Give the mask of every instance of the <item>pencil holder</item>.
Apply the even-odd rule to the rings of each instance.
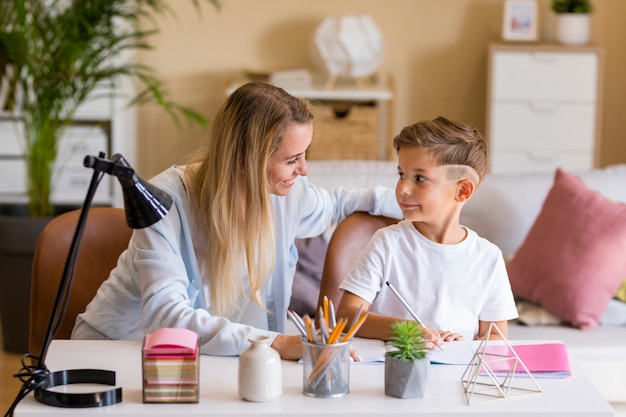
[[[339,343],[321,344],[309,342],[303,339],[303,394],[313,397],[322,398],[336,398],[344,396],[349,393],[350,366],[350,350],[351,340]]]

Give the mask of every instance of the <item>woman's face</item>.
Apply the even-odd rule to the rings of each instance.
[[[312,139],[313,125],[312,121],[305,123],[294,123],[287,127],[281,142],[277,150],[270,157],[268,169],[268,177],[270,193],[281,196],[287,195],[290,191],[298,175],[306,176],[308,173],[308,167],[305,158],[305,153],[310,144]]]

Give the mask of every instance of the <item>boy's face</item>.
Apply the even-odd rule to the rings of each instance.
[[[425,222],[440,225],[453,221],[456,214],[458,205],[455,199],[457,192],[457,182],[448,180],[446,168],[437,164],[430,153],[421,148],[415,147],[401,147],[398,153],[398,169],[399,177],[396,187],[396,197],[404,218],[413,222]]]

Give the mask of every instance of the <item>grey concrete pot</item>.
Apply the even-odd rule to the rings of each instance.
[[[430,360],[426,358],[414,361],[402,360],[387,356],[385,359],[385,395],[401,398],[423,398],[425,394],[428,380],[428,373],[430,366]]]

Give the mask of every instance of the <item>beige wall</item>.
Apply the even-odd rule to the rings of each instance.
[[[484,133],[486,106],[487,45],[500,39],[503,0],[222,0],[223,6],[219,12],[206,3],[201,6],[202,12],[199,16],[190,0],[169,0],[176,10],[176,16],[159,19],[160,34],[153,39],[154,50],[140,53],[138,60],[152,66],[167,83],[174,99],[195,109],[211,119],[224,97],[224,87],[230,75],[240,69],[299,66],[314,68],[309,55],[309,38],[324,16],[364,13],[372,15],[383,33],[386,45],[385,61],[380,69],[380,74],[393,74],[396,81],[395,115],[393,119],[394,133],[407,124],[441,115],[475,125]],[[591,43],[604,47],[605,60],[601,126],[602,131],[601,166],[626,162],[626,139],[622,128],[626,114],[626,0],[593,0],[597,11],[592,16]],[[178,161],[208,136],[207,129],[178,131],[161,109],[151,104],[138,110],[138,154],[136,166],[144,176],[149,176]],[[549,0],[539,0],[540,37],[545,43],[553,40],[553,16],[549,9]]]

